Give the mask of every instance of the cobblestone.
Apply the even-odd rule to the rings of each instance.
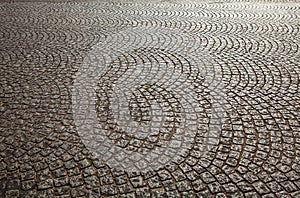
[[[106,1],[99,0],[85,1],[46,0],[35,2],[27,0],[2,0],[0,6],[0,197],[210,197],[300,197],[300,187],[300,85],[299,23],[300,9],[298,0],[221,0],[181,1],[175,0],[146,2],[142,0]]]

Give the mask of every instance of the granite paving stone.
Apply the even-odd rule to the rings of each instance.
[[[206,197],[262,197],[266,198],[281,197],[300,197],[300,9],[300,0],[113,0],[1,0],[0,5],[0,197],[88,197]]]

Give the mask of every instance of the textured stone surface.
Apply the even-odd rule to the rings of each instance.
[[[0,197],[203,197],[300,197],[300,89],[300,55],[299,51],[300,35],[300,7],[298,1],[225,1],[221,2],[207,1],[154,1],[150,2],[134,1],[89,1],[67,2],[60,0],[34,2],[5,0],[0,5]]]

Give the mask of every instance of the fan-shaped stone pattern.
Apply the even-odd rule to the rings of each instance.
[[[35,2],[25,1],[20,2],[8,0],[0,2],[0,180],[0,197],[78,197],[82,196],[141,197],[208,197],[212,194],[221,197],[229,196],[240,197],[298,197],[300,188],[300,166],[299,151],[300,147],[299,46],[299,2],[295,0],[263,0],[214,2],[210,0],[198,2],[193,1],[145,2],[137,1],[108,2],[94,1],[88,2],[55,0]],[[197,65],[200,75],[194,70],[186,70],[186,78],[190,84],[202,87],[197,96],[204,111],[202,115],[211,119],[202,121],[209,124],[199,126],[214,131],[220,131],[217,144],[206,155],[196,149],[204,143],[196,135],[192,149],[178,161],[174,160],[154,171],[134,172],[127,169],[114,169],[98,157],[93,156],[84,145],[74,122],[72,108],[72,92],[74,79],[93,46],[103,43],[114,47],[113,55],[98,58],[110,63],[114,60],[121,67],[127,65],[138,65],[127,58],[166,66],[165,61],[160,62],[158,57],[175,62],[168,65],[186,63]],[[162,101],[171,105],[162,106],[157,102],[159,113],[172,108],[170,116],[172,126],[168,131],[178,127],[177,121],[184,110],[180,105],[180,96],[157,83],[144,83],[127,93],[128,108],[125,112],[140,126],[150,124],[149,118],[154,112],[152,102]],[[101,102],[106,99],[112,104],[122,104],[117,100],[120,93],[112,85],[113,79],[104,80],[100,75],[96,84],[98,123],[103,123],[104,113],[115,112],[105,118],[109,120],[117,117],[117,110],[107,108]],[[149,137],[137,137],[137,133],[123,130],[110,130],[106,138],[120,148],[125,149],[131,145],[138,153],[143,147],[154,151],[159,141],[149,144],[154,148],[147,148]],[[169,36],[158,30],[155,38],[146,32],[139,36],[131,30],[137,27],[147,29],[172,29],[180,34]],[[202,53],[192,53],[184,57],[179,48],[185,43],[187,38],[200,43],[189,47]],[[121,145],[121,141],[129,139],[142,139],[142,146],[137,147],[129,141]],[[140,43],[139,51],[124,50]],[[150,42],[161,44],[155,49],[149,47]],[[156,92],[170,96],[158,99]],[[162,135],[160,140],[165,143],[170,140]],[[116,39],[117,32],[127,32],[122,35]],[[132,76],[127,72],[123,77],[128,79]],[[157,127],[151,124],[150,128]]]
[[[151,125],[149,130],[153,131],[154,134],[148,135],[149,131],[139,131],[138,137],[134,134],[137,132],[132,132],[135,128],[131,129],[132,131],[128,134],[124,131],[117,129],[118,125],[116,123],[112,124],[114,118],[105,116],[110,112],[100,111],[103,109],[109,109],[109,105],[103,106],[103,102],[111,100],[105,95],[98,98],[103,101],[99,104],[98,111],[99,112],[98,116],[101,121],[103,120],[107,121],[103,125],[107,124],[108,128],[111,133],[107,135],[111,138],[108,138],[117,142],[115,143],[123,148],[127,148],[131,150],[152,149],[160,145],[164,141],[169,141],[173,136],[179,122],[180,117],[176,118],[180,113],[180,104],[176,98],[168,91],[158,86],[145,84],[135,90],[129,102],[128,108],[130,111],[130,116],[137,125],[136,127],[141,126],[146,126],[154,115],[157,119],[156,122]],[[161,97],[157,95],[153,95],[153,92],[157,92]],[[130,120],[124,120],[127,126]],[[162,125],[164,118],[166,124]],[[157,125],[162,128],[158,128]]]
[[[199,58],[189,61],[189,55],[200,54],[197,50],[199,42],[194,38],[171,29],[155,29],[143,27],[122,31],[111,35],[111,41],[95,45],[83,62],[83,66],[79,70],[74,82],[73,101],[74,120],[85,145],[93,152],[99,155],[109,166],[126,170],[141,171],[157,170],[173,161],[185,161],[182,156],[186,156],[191,150],[196,149],[199,153],[208,151],[212,146],[216,146],[219,130],[214,129],[209,125],[216,125],[222,116],[214,109],[215,105],[210,105],[211,97],[202,85],[204,81],[202,73],[208,72],[206,66]],[[211,109],[219,116],[209,122]],[[180,42],[178,49],[171,48],[177,41]],[[136,39],[127,41],[127,34]],[[138,109],[138,113],[132,114],[132,109]],[[132,99],[133,95],[136,99],[137,104]],[[111,60],[104,58],[111,56]],[[139,113],[144,115],[138,118]],[[117,47],[119,52],[114,52]],[[97,99],[94,94],[96,89]]]

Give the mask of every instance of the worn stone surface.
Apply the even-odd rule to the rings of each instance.
[[[0,197],[299,197],[300,193],[300,55],[299,51],[300,35],[300,7],[297,1],[179,1],[76,1],[53,0],[36,2],[4,0],[0,5]]]

